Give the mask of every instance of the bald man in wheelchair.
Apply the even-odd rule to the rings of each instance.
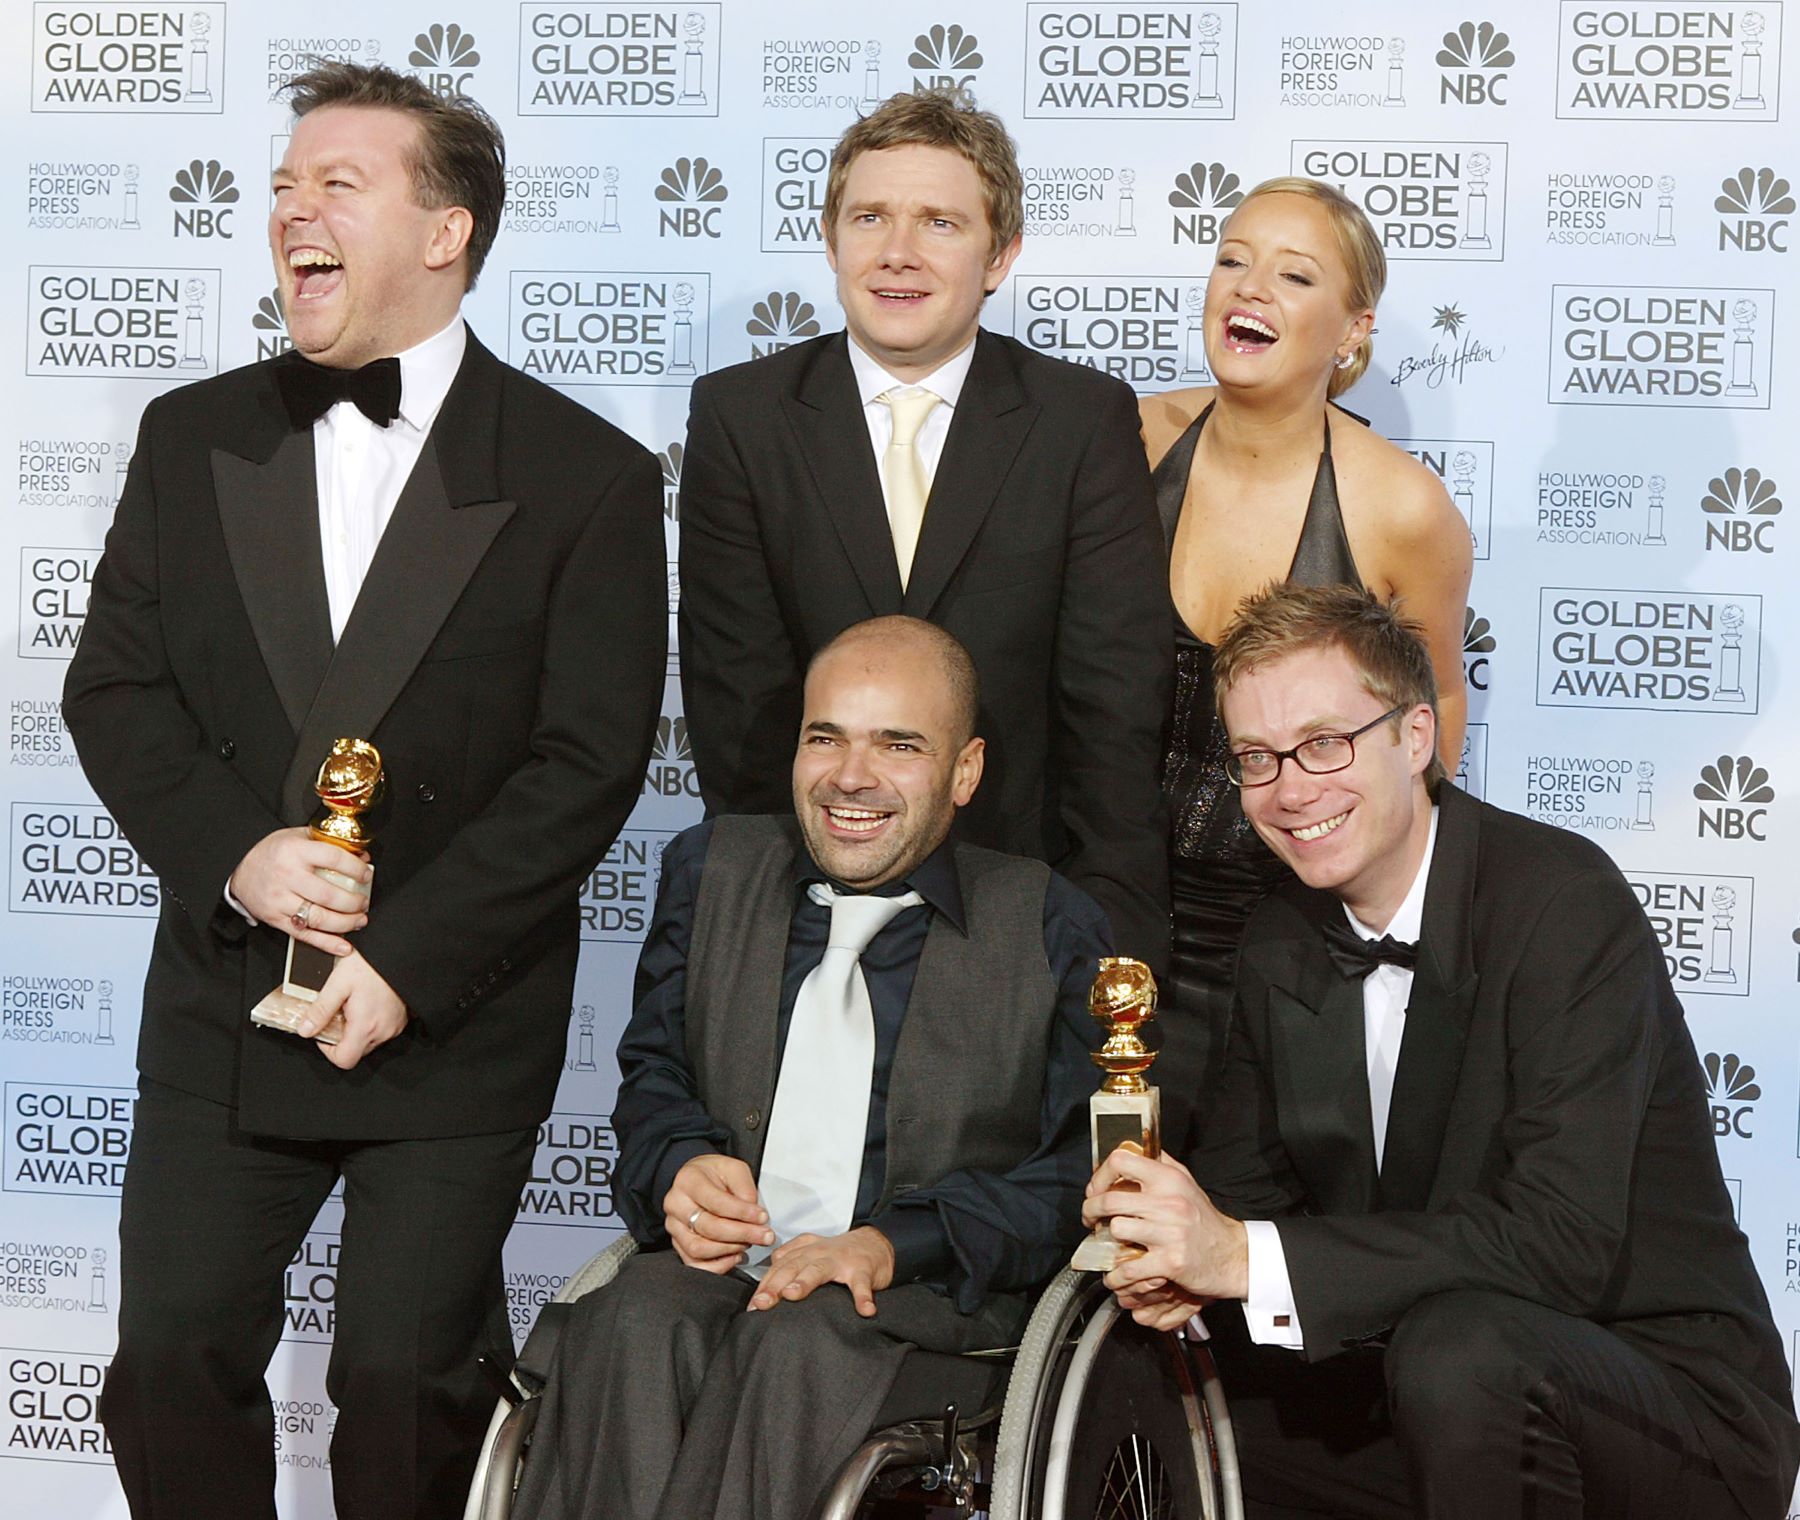
[[[951,826],[982,780],[977,674],[961,644],[929,623],[893,616],[854,626],[818,654],[809,670],[792,773],[795,817],[719,817],[678,835],[664,856],[657,910],[639,961],[633,1014],[620,1046],[615,1203],[641,1248],[612,1283],[579,1300],[562,1335],[513,1514],[533,1520],[795,1520],[812,1510],[832,1474],[867,1435],[910,1349],[967,1352],[1016,1342],[1035,1290],[1069,1259],[1090,1167],[1085,1120],[1097,1031],[1085,1008],[1098,957],[1111,952],[1105,917],[1090,898],[1041,863],[957,844]]]

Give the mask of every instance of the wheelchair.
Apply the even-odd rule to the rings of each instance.
[[[915,1351],[908,1356],[870,1437],[839,1468],[811,1520],[899,1520],[902,1516],[985,1515],[991,1520],[1244,1520],[1235,1449],[1222,1388],[1205,1343],[1145,1330],[1123,1314],[1095,1275],[1065,1270],[1043,1291],[1017,1348],[965,1355]],[[506,1520],[537,1416],[542,1373],[533,1370],[530,1341],[488,1428],[463,1520]],[[565,1305],[609,1282],[638,1247],[624,1235],[570,1278],[554,1302]]]

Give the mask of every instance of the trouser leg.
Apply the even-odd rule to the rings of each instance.
[[[533,1154],[534,1131],[522,1130],[486,1135],[358,1144],[343,1151],[344,1217],[337,1278],[335,1331],[326,1384],[339,1413],[331,1445],[334,1499],[339,1520],[456,1520],[462,1513],[481,1441],[497,1395],[476,1364],[484,1353],[510,1366],[512,1345],[506,1319],[501,1248],[514,1220]]]
[[[1522,1516],[1551,1520],[1725,1520],[1743,1513],[1718,1474],[1665,1368],[1601,1325],[1507,1296],[1473,1291],[1437,1295],[1416,1305],[1395,1328],[1387,1357],[1390,1409],[1420,1515],[1430,1520],[1499,1520]]]
[[[109,1369],[99,1408],[135,1520],[274,1520],[273,1414],[264,1374],[280,1335],[284,1271],[335,1180],[335,1164],[322,1148],[243,1136],[229,1107],[146,1080],[141,1084],[121,1201],[119,1347]]]

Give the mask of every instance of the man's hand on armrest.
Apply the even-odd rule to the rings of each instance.
[[[747,1306],[750,1311],[770,1309],[782,1301],[798,1302],[826,1283],[843,1283],[850,1291],[858,1313],[866,1318],[877,1314],[874,1293],[892,1285],[895,1260],[893,1249],[885,1234],[871,1226],[862,1226],[836,1238],[804,1234],[782,1244],[772,1255],[768,1272]]]
[[[316,873],[324,868],[366,883],[373,875],[369,862],[334,845],[312,839],[305,828],[295,827],[271,832],[250,849],[229,878],[228,886],[232,899],[257,920],[335,956],[349,955],[353,947],[342,936],[367,926],[368,899],[331,883]]]
[[[691,1159],[680,1168],[663,1200],[665,1227],[679,1258],[688,1265],[723,1276],[742,1263],[749,1245],[773,1245],[774,1237],[749,1167],[740,1159],[720,1154],[706,1154]]]

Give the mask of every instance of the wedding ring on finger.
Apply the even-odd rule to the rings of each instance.
[[[704,1211],[702,1208],[697,1208],[688,1216],[687,1225],[690,1233],[697,1233],[697,1223],[699,1219]]]
[[[301,899],[301,905],[291,916],[291,920],[296,928],[304,930],[310,928],[310,916],[314,905],[310,900]]]

